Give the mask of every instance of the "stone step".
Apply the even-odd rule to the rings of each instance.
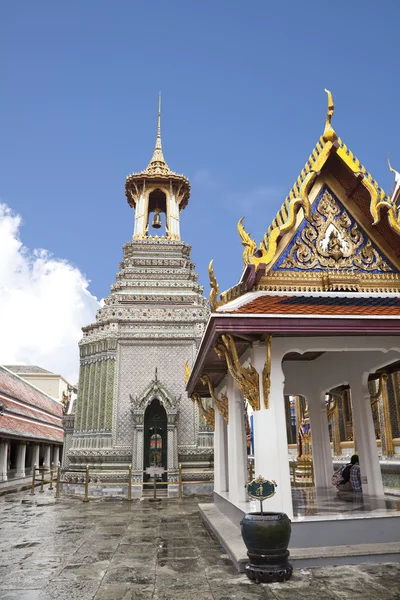
[[[370,543],[364,544],[325,546],[317,546],[305,548],[293,548],[289,546],[290,554],[289,560],[294,568],[303,568],[349,564],[355,564],[363,562],[400,562],[400,542],[385,542],[383,543]],[[242,538],[240,528],[236,525],[213,504],[199,504],[200,513],[203,520],[219,540],[238,571],[243,572],[248,561],[247,550]]]

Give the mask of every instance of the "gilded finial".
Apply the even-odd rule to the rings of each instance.
[[[158,142],[161,150],[161,90],[159,93],[158,113],[158,124],[157,133],[156,148],[157,146]]]
[[[324,141],[329,142],[327,141],[333,142],[337,140],[337,135],[331,124],[331,120],[334,113],[334,104],[331,92],[328,89],[323,90],[327,93],[328,99],[328,108],[324,132],[322,137]]]
[[[162,149],[161,134],[161,92],[159,92],[158,107],[157,134],[155,147],[152,158],[146,170],[147,173],[152,174],[156,174],[167,175],[171,172],[164,158]]]
[[[215,312],[220,303],[217,299],[219,294],[219,286],[216,279],[213,268],[213,260],[211,260],[208,269],[210,285],[211,290],[210,291],[209,301],[210,307],[211,312]]]
[[[250,261],[250,257],[253,256],[257,248],[257,246],[253,239],[251,238],[249,233],[246,232],[243,225],[243,221],[244,217],[242,217],[238,222],[237,227],[240,238],[244,247],[243,256],[243,260],[245,267]]]

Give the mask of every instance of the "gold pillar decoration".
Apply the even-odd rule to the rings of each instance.
[[[314,481],[313,471],[312,448],[312,435],[308,411],[308,404],[306,399],[306,404],[302,420],[298,430],[298,449],[297,466],[295,474],[296,475],[297,485],[301,485],[306,486],[313,485]]]
[[[349,402],[351,409],[351,417],[352,435],[354,447],[354,453],[357,453],[357,441],[355,431],[353,414],[354,414],[352,399],[352,392],[350,386],[347,391]]]
[[[189,367],[189,365],[188,360],[187,360],[184,365],[185,377],[185,385],[187,384],[190,377],[191,371]]]
[[[295,407],[296,429],[296,443],[298,447],[298,452],[299,450],[299,446],[298,442],[299,438],[299,433],[300,427],[304,417],[304,413],[302,404],[302,397],[296,394],[295,399]]]
[[[381,454],[387,456],[392,456],[394,452],[393,443],[392,427],[391,423],[389,405],[389,401],[387,387],[387,382],[389,375],[386,373],[381,373],[379,377],[378,389],[375,393],[370,395],[371,407],[377,406],[377,411],[379,422],[381,445]]]
[[[231,334],[224,334],[221,341],[213,348],[220,358],[225,357],[228,369],[231,375],[235,381],[237,386],[251,406],[253,410],[260,410],[259,376],[257,370],[251,365],[244,367],[240,363],[237,352],[235,342]]]
[[[381,373],[379,376],[378,390],[373,394],[370,393],[371,407],[372,409],[376,408],[379,422],[379,432],[381,440],[381,447],[382,455],[387,456],[393,456],[393,445],[392,424],[390,420],[389,401],[387,386],[387,381],[390,376],[386,373]]]
[[[230,422],[229,421],[228,398],[225,394],[221,393],[221,398],[218,398],[214,390],[211,380],[209,376],[206,374],[199,378],[203,385],[207,385],[209,390],[210,395],[215,405],[218,409],[220,413],[223,417],[226,423]]]
[[[209,264],[208,270],[210,283],[210,289],[211,287],[209,298],[209,303],[211,312],[215,312],[218,307],[223,303],[218,300],[219,290],[219,286],[216,279],[213,268],[213,260],[211,260]]]
[[[385,449],[383,445],[382,434],[381,434],[382,454],[389,456],[393,456],[394,453],[392,427],[390,415],[389,400],[387,385],[389,375],[385,372],[382,377],[382,399],[383,427],[385,434]],[[382,433],[382,425],[381,427],[381,431]]]
[[[269,410],[269,399],[271,384],[270,376],[271,370],[271,354],[272,334],[268,334],[266,342],[266,361],[263,369],[262,378],[263,392],[264,408]]]
[[[213,408],[212,407],[204,408],[200,394],[196,393],[193,393],[191,398],[193,402],[197,403],[200,411],[204,417],[204,418],[209,426],[214,430],[215,426],[215,413]]]
[[[328,396],[327,410],[328,422],[331,422],[332,431],[332,435],[333,449],[334,455],[339,456],[341,453],[340,437],[339,414],[339,400],[342,401],[342,395],[338,394],[329,393]]]

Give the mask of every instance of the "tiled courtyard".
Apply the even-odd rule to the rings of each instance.
[[[197,507],[198,499],[185,499],[181,505],[177,500],[163,500],[159,503],[96,500],[85,504],[77,499],[63,499],[56,505],[53,492],[47,491],[32,497],[27,493],[10,494],[0,498],[0,600],[245,600],[268,599],[274,600],[321,599],[325,600],[358,599],[400,600],[400,564],[394,564],[323,568],[295,571],[293,579],[287,584],[257,585],[249,582],[245,576],[237,573],[218,543],[206,529],[200,519]]]

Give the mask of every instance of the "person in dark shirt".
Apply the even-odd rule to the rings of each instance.
[[[351,462],[345,467],[342,473],[342,479],[337,486],[337,490],[340,492],[362,492],[361,483],[360,468],[359,463],[359,459],[358,455],[353,455],[351,458]]]

